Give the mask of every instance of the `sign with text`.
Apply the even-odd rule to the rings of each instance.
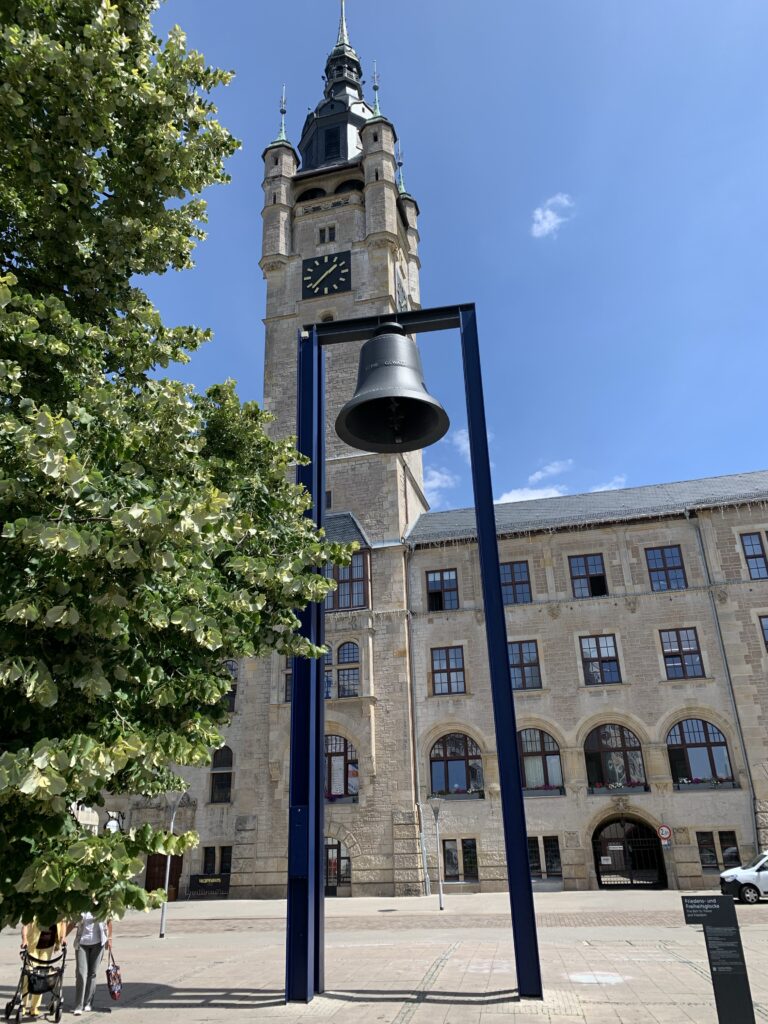
[[[755,1024],[753,1005],[744,955],[733,898],[728,896],[713,895],[682,896],[686,924],[697,924],[703,926],[718,1016],[719,1024]]]
[[[220,898],[229,896],[230,874],[209,875],[199,874],[190,876],[188,898],[192,899],[199,898]]]

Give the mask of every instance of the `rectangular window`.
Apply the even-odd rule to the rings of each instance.
[[[768,648],[768,616],[760,617],[760,623],[763,637],[767,650]]]
[[[508,642],[508,652],[510,672],[513,689],[537,689],[542,687],[537,642],[534,640],[517,642]]]
[[[319,228],[319,244],[324,244],[326,241],[326,228]]]
[[[231,803],[232,772],[227,772],[215,771],[211,773],[211,790],[210,803]]]
[[[583,556],[569,556],[569,563],[574,598],[587,598],[605,596],[609,594],[602,553]]]
[[[722,864],[724,869],[737,868],[741,866],[741,859],[735,831],[720,831],[718,834],[720,844],[722,859]]]
[[[621,683],[621,676],[614,634],[604,636],[595,636],[581,637],[580,640],[585,682],[586,685],[597,685]]]
[[[476,840],[473,838],[461,839],[463,876],[464,881],[477,881],[479,877]]]
[[[546,874],[548,878],[555,877],[562,877],[562,868],[558,836],[546,836],[543,838]]]
[[[335,226],[331,226],[327,228],[328,232],[328,241],[333,243],[336,239],[336,230]]]
[[[455,569],[431,571],[426,572],[427,590],[427,603],[429,611],[456,610],[459,606],[457,573]]]
[[[216,852],[216,847],[203,847],[203,859],[202,874],[215,874]]]
[[[234,683],[224,698],[224,703],[227,711],[231,713],[235,712],[236,708],[237,684]]]
[[[460,877],[459,870],[458,841],[454,839],[443,840],[444,879],[447,881],[458,881]]]
[[[542,878],[542,870],[538,837],[528,837],[527,841],[528,845],[528,853],[531,878]]]
[[[359,682],[359,668],[353,668],[339,669],[337,674],[338,678],[338,698],[356,697],[359,696],[360,689]]]
[[[336,580],[337,584],[337,589],[326,596],[326,611],[337,611],[368,607],[369,580],[368,575],[368,552],[357,552],[352,557],[350,566],[329,566],[326,571],[327,576]]]
[[[703,664],[697,636],[697,632],[695,628],[674,630],[661,630],[660,634],[665,663],[667,679],[689,678],[700,678],[704,676]]]
[[[220,860],[220,866],[219,870],[221,874],[231,874],[232,856],[232,846],[225,846],[220,848],[219,852]]]
[[[741,534],[741,538],[748,569],[751,579],[768,579],[768,563],[766,559],[761,533]]]
[[[323,656],[324,676],[324,695],[326,700],[332,699],[334,695],[333,690],[333,654],[329,651]]]
[[[505,605],[521,603],[531,603],[532,597],[528,561],[519,561],[508,563],[501,563],[500,568],[503,601]]]
[[[290,703],[292,699],[292,683],[293,679],[291,670],[289,669],[284,674],[284,703]]]
[[[326,498],[325,505],[327,511],[332,509],[332,490],[326,490]]]
[[[339,127],[334,127],[325,130],[324,137],[324,161],[339,159],[341,152],[341,133]]]
[[[681,590],[688,588],[680,546],[673,545],[664,547],[650,548],[646,549],[646,557],[651,585],[653,591]]]
[[[699,855],[702,869],[709,872],[719,872],[719,866],[713,832],[696,832]]]
[[[463,647],[432,648],[431,653],[433,691],[434,695],[465,692],[465,681],[463,651]]]

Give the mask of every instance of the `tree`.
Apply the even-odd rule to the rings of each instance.
[[[216,120],[210,92],[230,79],[187,48],[179,28],[163,43],[151,31],[152,0],[0,0],[0,614],[0,927],[39,917],[73,916],[96,903],[106,916],[158,902],[132,881],[143,853],[184,851],[195,837],[169,837],[146,826],[130,835],[90,835],[74,820],[73,805],[101,803],[103,792],[156,794],[174,786],[173,765],[205,764],[227,717],[221,701],[231,682],[222,660],[268,652],[319,654],[298,633],[297,609],[323,598],[329,586],[321,567],[348,558],[345,550],[327,543],[305,516],[307,494],[287,481],[298,457],[288,442],[270,440],[259,407],[238,402],[232,381],[201,394],[153,372],[173,360],[185,360],[209,335],[192,327],[168,328],[136,282],[140,276],[188,267],[206,216],[201,190],[228,179],[223,166],[238,144]]]

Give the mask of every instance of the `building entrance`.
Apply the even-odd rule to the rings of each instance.
[[[346,847],[337,840],[326,837],[325,842],[325,895],[331,897],[351,895],[351,869],[350,858]]]
[[[660,840],[652,828],[637,820],[621,817],[602,824],[593,834],[593,852],[598,883],[600,887],[640,888],[667,889],[667,876]]]

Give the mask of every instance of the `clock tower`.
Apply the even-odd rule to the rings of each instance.
[[[420,895],[423,891],[425,857],[415,796],[410,627],[407,574],[410,553],[403,540],[409,528],[426,509],[421,453],[373,454],[350,448],[336,436],[333,423],[356,389],[360,343],[326,348],[326,530],[331,540],[358,542],[359,550],[348,569],[337,570],[338,589],[327,599],[325,675],[326,891],[367,895]],[[265,150],[262,267],[267,284],[264,408],[276,417],[270,427],[276,437],[296,434],[297,332],[312,323],[394,313],[419,307],[418,206],[404,188],[396,156],[397,135],[393,123],[380,112],[376,80],[373,106],[364,98],[361,61],[350,43],[343,0],[337,41],[326,61],[323,99],[307,116],[297,149],[286,138],[284,98],[280,134]],[[263,803],[258,833],[269,837],[270,853],[258,841],[240,857],[243,893],[284,895],[291,684],[287,661],[276,655],[262,664],[253,686],[269,688],[268,749],[270,795]],[[254,736],[263,735],[261,723],[254,723]]]
[[[297,152],[287,139],[283,120],[278,137],[265,149],[262,268],[267,284],[264,407],[276,417],[272,429],[278,437],[296,433],[296,341],[299,328],[311,323],[395,312],[419,307],[418,204],[404,189],[396,157],[397,135],[393,123],[379,112],[377,81],[373,107],[363,95],[361,62],[349,39],[343,2],[337,40],[326,62],[324,95],[304,124]],[[399,540],[425,507],[421,453],[388,456],[367,454],[348,448],[332,430],[337,414],[356,389],[359,344],[326,349],[326,476],[331,511],[350,511],[375,539]]]

